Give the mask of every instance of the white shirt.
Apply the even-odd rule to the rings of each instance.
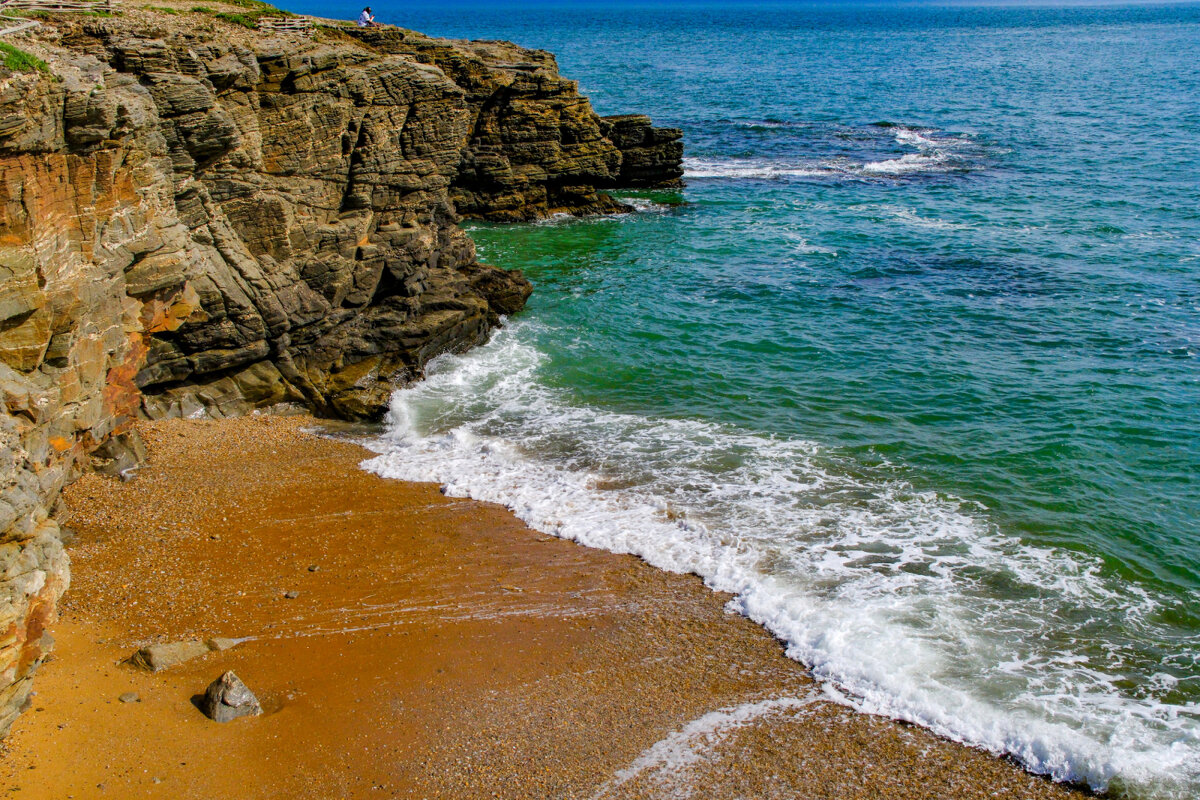
[[[360,15],[357,21],[357,25],[360,27],[367,27],[369,23],[373,21],[373,18],[365,9]]]

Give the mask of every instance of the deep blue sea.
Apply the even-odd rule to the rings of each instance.
[[[441,481],[450,492],[503,502],[536,527],[592,545],[636,554],[665,569],[696,572],[787,643],[789,652],[850,703],[1014,756],[1029,768],[1119,794],[1167,798],[1200,797],[1200,4],[1084,5],[744,2],[461,2],[403,4],[378,2],[378,18],[438,36],[504,39],[551,50],[601,113],[644,112],[685,132],[688,188],[678,193],[635,193],[636,215],[513,226],[468,225],[485,261],[525,271],[537,288],[529,307],[485,348],[436,362],[426,383],[397,393],[377,469],[390,476]],[[354,17],[356,4],[294,1],[291,10]]]

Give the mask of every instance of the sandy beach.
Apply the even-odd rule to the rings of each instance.
[[[67,491],[73,578],[56,627],[57,652],[40,672],[32,708],[16,722],[0,761],[0,784],[14,798],[55,798],[695,797],[700,798],[1063,798],[1084,796],[1029,774],[1003,759],[832,704],[764,629],[723,609],[728,597],[711,593],[696,577],[661,573],[632,557],[591,550],[532,531],[501,507],[443,497],[437,486],[386,481],[357,468],[367,453],[356,444],[312,436],[313,418],[255,416],[236,420],[141,423],[151,459],[129,483],[89,474]],[[192,699],[226,669],[233,669],[261,699],[265,714],[220,725],[202,716]],[[212,636],[245,638],[240,645],[152,674],[121,663],[141,645]]]

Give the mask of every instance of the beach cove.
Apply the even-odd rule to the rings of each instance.
[[[40,15],[7,37],[0,89],[0,717],[12,788],[36,796],[308,795],[674,797],[1067,795],[1076,790],[1135,800],[1191,800],[1200,789],[1200,295],[1197,291],[1200,5],[663,1],[395,4],[376,15],[403,28],[355,28],[356,5],[274,8],[249,0],[199,7],[168,0],[165,6]],[[218,726],[200,693],[227,668],[246,679],[266,713]],[[136,661],[183,653],[185,662],[152,676],[122,663]]]
[[[589,549],[532,531],[498,506],[444,497],[435,486],[379,479],[357,467],[369,454],[356,444],[304,433],[320,423],[310,418],[259,416],[221,421],[170,420],[142,425],[150,459],[133,482],[88,475],[68,489],[74,583],[64,600],[55,657],[39,671],[37,694],[6,740],[0,778],[10,796],[46,800],[68,798],[480,797],[649,798],[665,796],[863,798],[1082,798],[999,758],[833,703],[763,628],[723,608],[728,596],[714,595],[696,578],[660,572],[630,557]],[[189,699],[225,669],[235,669],[262,701],[265,715],[220,726],[203,717]],[[238,646],[153,674],[119,663],[142,645],[211,637],[245,638]]]

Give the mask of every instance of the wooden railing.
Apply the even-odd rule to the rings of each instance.
[[[39,20],[32,20],[0,14],[0,24],[6,24],[13,23],[7,27],[0,28],[0,36],[10,34],[17,33],[40,25]]]
[[[86,12],[109,11],[113,10],[114,3],[110,0],[1,0],[0,5],[0,15],[15,11],[30,12]]]

